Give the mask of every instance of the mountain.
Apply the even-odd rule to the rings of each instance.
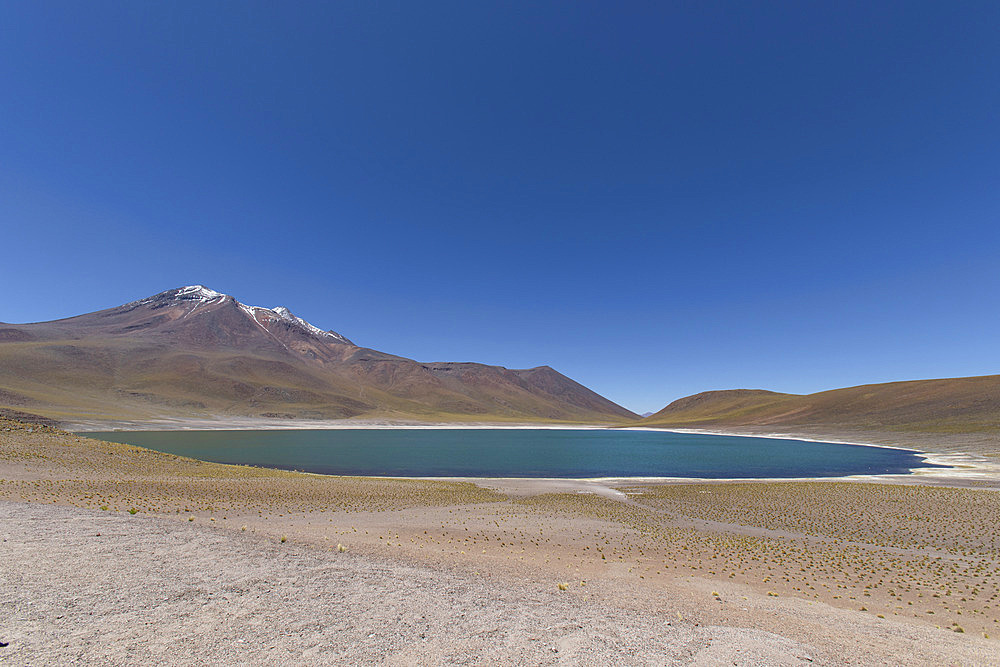
[[[33,413],[64,420],[145,419],[163,417],[205,417],[223,415],[280,418],[377,418],[436,421],[554,421],[623,422],[638,416],[546,366],[522,370],[472,363],[439,362],[424,363],[362,347],[335,331],[325,331],[292,314],[288,309],[247,306],[232,297],[198,285],[174,289],[117,307],[61,320],[30,324],[0,324],[0,409]]]
[[[1000,375],[923,380],[867,385],[838,389],[805,395],[785,394],[762,390],[740,390],[709,391],[680,399],[634,425],[694,428],[744,427],[772,427],[778,430],[796,427],[850,428],[877,431],[901,431],[931,433],[979,433],[1000,431]]]

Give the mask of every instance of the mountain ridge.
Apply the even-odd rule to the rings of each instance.
[[[421,362],[357,345],[339,332],[322,330],[284,308],[251,306],[201,285],[189,285],[99,311],[46,322],[23,324],[0,324],[0,408],[25,410],[55,418],[153,418],[190,413],[320,419],[385,418],[428,420],[486,420],[594,422],[623,422],[639,417],[547,366],[519,370],[470,362]]]

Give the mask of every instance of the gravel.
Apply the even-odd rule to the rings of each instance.
[[[63,507],[0,501],[0,645],[0,663],[16,665],[61,664],[358,664],[659,664],[792,665],[813,663],[814,649],[778,635],[755,629],[699,626],[677,618],[666,599],[659,615],[593,601],[578,591],[567,593],[526,582],[496,581],[464,573],[375,560],[371,557],[278,543],[250,535],[150,518]]]

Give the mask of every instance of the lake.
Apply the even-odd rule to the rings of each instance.
[[[331,430],[265,430],[155,431],[87,433],[83,435],[208,461],[250,465],[327,474],[372,476],[581,478],[612,477],[782,478],[904,473],[919,467],[944,467],[929,464],[916,452],[886,448],[769,438],[603,429],[339,429]]]

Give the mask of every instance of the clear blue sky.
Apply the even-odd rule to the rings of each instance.
[[[363,345],[423,360],[473,360],[519,368],[548,364],[636,411],[656,410],[677,397],[706,389],[752,387],[802,392],[887,380],[1000,373],[1000,2],[829,2],[498,3],[48,2],[0,3],[0,321],[42,321],[105,308],[184,284],[201,283],[255,305],[284,305],[318,326],[337,330]]]

